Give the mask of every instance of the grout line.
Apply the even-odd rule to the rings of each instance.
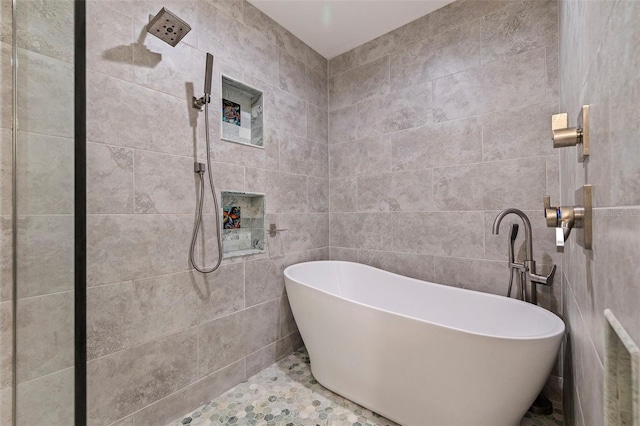
[[[48,377],[55,375],[68,370],[74,370],[75,367],[73,365],[71,366],[65,367],[55,371],[24,381],[19,381],[21,382],[17,383],[17,387],[19,387],[32,382]],[[2,390],[8,389],[12,387],[7,387],[9,388],[3,388]]]

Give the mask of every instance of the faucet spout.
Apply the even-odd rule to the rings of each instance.
[[[518,209],[512,208],[508,208],[503,210],[498,214],[494,220],[492,227],[492,234],[499,234],[500,224],[504,217],[510,214],[514,214],[520,217],[524,225],[525,231],[525,238],[526,260],[531,261],[533,260],[532,237],[532,230],[530,222],[528,218],[525,213]]]

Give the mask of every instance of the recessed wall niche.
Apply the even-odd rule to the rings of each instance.
[[[264,148],[263,130],[263,93],[260,91],[223,75],[221,87],[221,139],[232,142],[244,144],[260,148]]]
[[[264,252],[265,238],[265,229],[264,225],[265,215],[265,205],[264,194],[242,192],[222,191],[222,221],[221,225],[223,253],[224,258],[255,254]]]

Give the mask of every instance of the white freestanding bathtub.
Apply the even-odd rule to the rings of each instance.
[[[467,425],[508,426],[517,425],[542,388],[553,366],[565,328],[561,319],[547,310],[513,299],[416,280],[357,263],[330,261],[319,261],[297,264],[284,269],[286,289],[295,319],[309,354],[313,376],[325,387],[402,425],[423,426]]]

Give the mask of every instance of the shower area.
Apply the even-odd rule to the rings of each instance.
[[[170,422],[303,346],[284,293],[283,268],[297,262],[328,258],[327,60],[247,3],[185,0],[145,1],[1,0],[0,224],[1,279],[0,286],[0,425],[160,425]],[[220,117],[223,100],[243,108],[236,118]],[[281,84],[281,69],[291,70]]]

